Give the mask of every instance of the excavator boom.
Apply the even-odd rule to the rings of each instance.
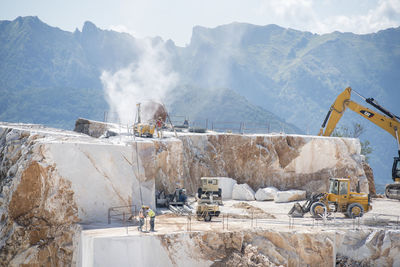
[[[381,106],[372,98],[365,99],[366,102],[381,112],[380,113],[366,107],[350,99],[352,90],[349,86],[341,94],[339,94],[332,106],[330,108],[325,118],[318,135],[323,136],[329,136],[331,135],[346,109],[346,107],[378,126],[392,135],[396,140],[398,148],[398,157],[394,157],[394,160],[392,170],[392,178],[396,183],[387,185],[385,193],[388,198],[400,199],[400,124],[400,118]]]

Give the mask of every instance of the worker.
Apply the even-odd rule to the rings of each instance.
[[[186,191],[183,187],[183,189],[179,190],[179,202],[187,203],[186,202],[187,200]]]
[[[146,215],[146,209],[147,207],[143,205],[142,205],[141,209],[139,211],[139,225],[138,230],[141,231],[142,231],[142,228],[144,224],[144,222]]]
[[[155,222],[155,212],[151,209],[149,208],[147,213],[150,218],[150,231],[152,232],[156,231],[154,230]]]
[[[160,116],[156,122],[157,134],[158,138],[163,138],[162,128],[163,126],[163,122],[161,116]]]

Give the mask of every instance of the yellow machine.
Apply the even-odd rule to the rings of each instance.
[[[324,212],[324,208],[329,212],[341,212],[350,217],[362,217],[364,213],[372,209],[370,201],[369,195],[365,193],[358,193],[350,191],[350,180],[342,178],[331,178],[330,181],[330,185],[329,192],[322,195],[319,199],[319,201],[315,202],[311,205],[310,210],[311,214],[316,217],[321,216]]]
[[[147,137],[152,138],[154,134],[156,126],[155,123],[142,123],[141,120],[141,103],[137,103],[137,111],[135,123],[133,127],[135,135],[141,137]]]
[[[330,178],[330,184],[328,193],[322,193],[314,195],[308,199],[304,205],[302,206],[297,202],[289,212],[292,217],[303,217],[304,213],[310,212],[313,217],[322,217],[325,213],[329,214],[332,212],[342,212],[347,216],[352,218],[357,217],[362,217],[364,213],[370,211],[372,208],[369,194],[352,192],[350,190],[350,180],[345,178]]]
[[[198,189],[198,198],[203,200],[205,203],[208,199],[209,203],[211,202],[215,202],[219,204],[220,205],[222,205],[222,191],[220,187],[219,186],[219,179],[214,177],[202,177],[200,186]]]
[[[138,123],[134,125],[134,133],[136,136],[143,137],[147,137],[152,138],[154,134],[155,130],[155,125],[154,125],[147,123]]]
[[[396,139],[398,146],[398,157],[394,157],[392,169],[392,178],[395,183],[386,185],[385,194],[388,198],[400,200],[400,141],[399,137],[400,125],[400,118],[381,106],[372,98],[365,98],[353,90],[356,93],[369,104],[381,112],[379,113],[350,100],[352,90],[349,86],[339,95],[331,107],[320,129],[319,135],[326,136],[330,136],[334,130],[338,122],[342,116],[347,107],[350,109],[371,122],[380,127],[392,135]]]
[[[205,220],[203,221],[211,221],[211,218],[215,216],[218,217],[220,213],[218,204],[209,203],[205,203],[199,202],[196,211],[196,216],[198,220],[203,219]]]

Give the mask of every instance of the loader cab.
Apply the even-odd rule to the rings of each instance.
[[[400,157],[395,157],[394,160],[392,170],[392,179],[396,182],[400,182]]]
[[[349,190],[349,180],[347,179],[331,178],[333,179],[330,179],[329,193],[336,195],[340,195],[344,196],[345,194],[347,197]]]
[[[347,207],[349,199],[350,183],[349,179],[341,178],[331,178],[330,180],[330,184],[328,197],[328,201],[335,204],[335,211],[345,212],[347,209]]]

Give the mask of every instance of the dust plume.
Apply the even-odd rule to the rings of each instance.
[[[143,102],[148,102],[149,100],[164,103],[169,92],[176,86],[179,80],[178,74],[171,69],[170,60],[168,52],[165,48],[162,41],[156,42],[149,39],[143,40],[138,40],[139,57],[137,62],[133,62],[126,68],[121,69],[113,73],[108,71],[103,71],[100,78],[102,82],[106,100],[110,106],[109,121],[119,122],[123,124],[130,124],[134,123],[136,112],[136,103]]]

